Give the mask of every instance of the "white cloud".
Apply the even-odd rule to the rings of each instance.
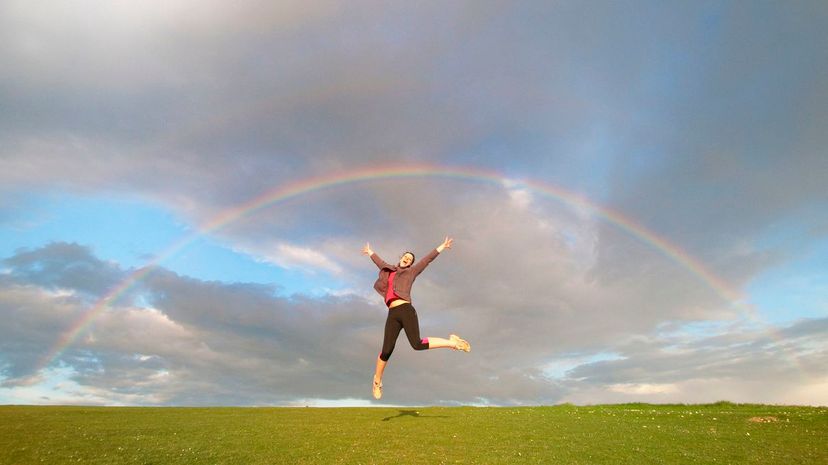
[[[258,261],[272,264],[287,269],[298,269],[310,274],[316,274],[321,271],[341,275],[343,268],[336,260],[315,248],[297,245],[280,241],[270,241],[264,243],[237,245],[232,246],[234,251],[245,254]]]
[[[324,270],[335,273],[341,273],[342,268],[328,257],[316,250],[310,248],[297,246],[285,243],[277,244],[273,257],[275,262],[288,268],[297,267],[310,271],[317,270]]]
[[[608,389],[612,392],[645,396],[675,393],[679,391],[677,384],[636,384],[624,383],[622,384],[614,384],[609,386]]]
[[[507,178],[504,178],[501,182],[511,200],[514,207],[525,210],[531,206],[533,201],[533,194],[524,184],[519,181]]]

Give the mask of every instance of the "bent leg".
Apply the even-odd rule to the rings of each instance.
[[[471,347],[468,342],[458,336],[453,334],[447,339],[436,337],[432,337],[420,338],[420,331],[418,319],[416,311],[410,304],[405,304],[395,308],[400,309],[399,318],[411,346],[416,350],[423,350],[441,348],[449,348],[469,352]]]
[[[411,305],[403,305],[399,307],[406,307],[401,314],[401,321],[407,337],[411,346],[415,350],[426,350],[430,348],[430,339],[427,338],[421,339],[418,319],[416,311]]]

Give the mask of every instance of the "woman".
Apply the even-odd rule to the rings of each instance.
[[[363,254],[368,255],[379,269],[379,277],[373,287],[385,300],[388,310],[382,350],[377,359],[373,385],[373,395],[376,400],[382,397],[382,376],[388,360],[393,352],[400,331],[404,329],[411,346],[416,350],[448,348],[470,352],[470,344],[453,333],[448,339],[433,337],[420,338],[419,324],[416,311],[411,304],[411,288],[415,279],[442,251],[451,247],[453,239],[446,236],[444,242],[430,252],[426,257],[415,263],[414,253],[405,252],[400,259],[398,265],[394,266],[384,262],[371,248],[367,243],[363,249]]]

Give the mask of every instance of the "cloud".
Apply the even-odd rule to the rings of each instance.
[[[62,331],[81,315],[82,303],[70,296],[58,294],[31,284],[21,284],[15,283],[4,276],[0,281],[2,288],[0,303],[2,310],[2,317],[7,323],[0,328],[0,366],[4,379],[3,384],[15,384],[25,377],[27,381],[36,380],[37,374],[35,368],[49,349],[57,340]]]
[[[505,179],[527,179],[577,192],[687,252],[736,294],[764,271],[784,265],[824,238],[828,200],[825,192],[826,96],[822,5],[756,6],[747,10],[703,4],[629,12],[612,2],[600,9],[533,1],[507,8],[493,1],[402,5],[363,3],[346,9],[330,2],[182,2],[75,2],[57,7],[46,2],[4,2],[0,19],[0,95],[0,179],[0,222],[13,224],[29,192],[81,192],[93,196],[125,195],[165,207],[194,230],[275,188],[315,177],[380,166],[461,165],[498,172]],[[305,399],[363,398],[385,311],[369,287],[377,273],[358,251],[367,240],[387,261],[408,248],[422,256],[449,234],[457,245],[433,264],[414,289],[424,333],[438,335],[455,330],[473,342],[473,354],[413,353],[400,346],[388,374],[390,403],[520,403],[633,398],[640,387],[675,386],[675,391],[650,394],[672,399],[693,398],[693,388],[755,399],[748,386],[763,373],[753,357],[779,376],[769,398],[791,390],[789,349],[804,366],[816,366],[824,348],[795,320],[778,329],[779,342],[738,322],[745,312],[694,271],[600,217],[515,183],[485,183],[453,178],[404,178],[331,186],[277,203],[210,232],[231,249],[280,266],[312,270],[307,279],[335,293],[280,299],[270,287],[243,283],[205,282],[159,269],[106,312],[61,356],[79,387],[122,403],[279,403]],[[16,253],[5,260],[0,306],[19,332],[4,332],[3,365],[7,384],[30,375],[49,346],[98,299],[133,272],[94,254],[94,245],[63,244],[57,231],[54,245]],[[733,334],[685,342],[680,352],[670,352],[663,327],[686,329],[701,321],[733,326]],[[570,372],[584,380],[550,379],[543,368],[558,359],[579,360]],[[791,240],[774,241],[780,226],[798,231]],[[588,362],[591,354],[623,354],[623,359]],[[810,379],[798,390],[813,399]]]
[[[155,303],[150,308],[115,304],[102,313],[55,360],[73,368],[72,381],[85,388],[111,391],[113,401],[125,402],[118,394],[145,395],[144,403],[280,403],[304,395],[323,398],[330,393],[319,387],[320,376],[328,369],[334,377],[351,377],[355,347],[366,357],[375,350],[366,346],[367,308],[376,311],[376,307],[350,297],[294,300],[275,297],[272,288],[254,285],[227,285],[196,281],[158,269],[143,284],[144,299]],[[16,322],[3,333],[3,363],[7,386],[15,385],[14,379],[28,376],[51,347],[89,309],[83,301],[75,301],[59,306],[67,297],[33,287],[6,282],[2,290],[3,314]],[[54,247],[43,251],[44,261],[59,261],[61,257]]]
[[[821,367],[827,360],[828,352],[824,343],[826,319],[807,319],[783,328],[765,327],[759,330],[746,327],[731,327],[721,334],[639,337],[629,343],[616,346],[621,357],[582,364],[570,370],[561,378],[561,382],[579,386],[579,392],[573,392],[567,397],[582,402],[591,396],[604,399],[607,403],[657,398],[663,402],[711,402],[717,399],[739,399],[744,402],[781,402],[823,404],[826,400],[814,394],[815,390],[801,386],[815,386],[822,382],[824,373]],[[787,383],[768,383],[784,378]]]
[[[755,238],[781,215],[795,215],[818,231],[826,223],[822,185],[825,112],[819,41],[795,38],[820,32],[818,16],[801,9],[758,8],[747,16],[724,8],[688,7],[670,11],[653,10],[631,18],[610,6],[599,14],[565,6],[532,2],[508,10],[494,3],[414,6],[364,5],[343,12],[336,4],[323,2],[310,7],[296,2],[221,4],[180,1],[131,5],[78,2],[58,13],[44,3],[7,2],[0,52],[4,62],[14,63],[2,78],[4,107],[0,178],[18,189],[45,187],[96,192],[125,191],[161,202],[198,224],[279,185],[302,178],[384,163],[439,163],[473,165],[525,175],[578,190],[684,245],[691,253],[728,270],[735,238]],[[340,209],[328,202],[318,205],[314,214],[337,216]],[[754,272],[736,270],[725,277],[740,284]],[[248,227],[262,234],[273,224],[265,219]],[[763,21],[765,14],[783,19],[771,29]],[[601,260],[615,261],[603,241]],[[524,206],[529,198],[517,190],[515,200]],[[750,98],[764,88],[767,99]],[[794,73],[802,65],[813,72]],[[768,47],[756,47],[752,36]]]
[[[674,393],[678,391],[677,385],[671,384],[615,384],[609,386],[609,391],[625,394],[645,395],[650,396],[654,394],[661,394]]]
[[[489,293],[456,292],[469,277],[455,263],[483,255],[464,255],[459,247],[437,258],[418,282],[417,301],[423,336],[442,336],[455,330],[473,342],[472,354],[459,354],[448,351],[412,352],[401,341],[389,366],[389,403],[434,403],[531,404],[583,398],[583,392],[594,392],[593,400],[613,399],[612,393],[634,396],[686,394],[687,383],[717,380],[777,380],[778,386],[767,392],[783,392],[786,383],[809,384],[808,372],[817,376],[825,358],[823,321],[803,322],[775,332],[754,333],[742,328],[736,336],[682,339],[659,339],[656,326],[644,319],[622,325],[623,313],[615,320],[571,300],[571,309],[557,299],[530,306],[516,294],[533,290],[539,284],[518,273],[488,280]],[[53,361],[72,368],[73,395],[87,393],[91,402],[109,398],[112,403],[161,404],[288,404],[298,399],[364,398],[386,311],[376,301],[353,295],[282,298],[269,286],[198,281],[158,268],[139,284],[141,299],[147,306],[135,306],[128,301],[110,306]],[[3,317],[16,323],[3,334],[4,386],[11,388],[31,375],[49,347],[89,309],[86,300],[76,300],[71,292],[52,292],[48,286],[54,281],[67,283],[73,268],[63,265],[80,260],[100,269],[90,271],[124,273],[94,258],[87,249],[75,249],[75,255],[65,254],[61,243],[8,258],[16,282],[5,277],[1,291]],[[551,378],[539,368],[559,356],[592,348],[615,351],[621,358],[581,364],[570,369],[563,378]],[[563,282],[549,295],[564,296],[581,294],[577,284]],[[476,238],[466,238],[462,244],[474,250]],[[503,293],[509,286],[518,286],[514,297]],[[794,353],[801,362],[794,367],[788,358]],[[596,325],[597,314],[608,320]],[[51,280],[39,276],[35,270],[42,270]],[[561,242],[557,253],[566,251]]]
[[[803,11],[758,11],[746,16],[725,9],[690,7],[627,17],[610,7],[602,15],[554,4],[530,3],[509,10],[489,3],[407,7],[367,5],[343,11],[336,4],[321,2],[312,7],[294,2],[221,4],[180,1],[131,5],[77,2],[59,12],[41,2],[7,2],[3,28],[2,61],[14,64],[3,78],[5,111],[0,177],[13,186],[58,186],[64,189],[129,191],[161,201],[198,222],[290,180],[384,162],[461,163],[508,170],[584,191],[712,259],[735,237],[759,231],[781,213],[826,203],[819,173],[824,173],[824,111],[818,42],[794,38],[821,30],[815,16]],[[697,234],[715,222],[720,235],[700,241]],[[764,13],[787,18],[769,30],[762,21]],[[775,111],[765,111],[764,100],[749,97],[764,88]],[[825,223],[824,214],[808,219],[816,227]],[[784,135],[762,144],[756,136]],[[740,32],[723,27],[729,20],[740,25]],[[656,28],[656,35],[643,33],[642,23]],[[753,34],[769,47],[754,47]],[[813,72],[793,73],[802,64]]]
[[[298,246],[283,242],[279,242],[267,245],[259,244],[255,246],[255,252],[248,252],[242,249],[237,249],[238,251],[254,256],[281,267],[288,268],[298,268],[311,273],[322,271],[329,273],[338,274],[343,272],[342,268],[334,261],[323,253],[311,248]]]
[[[37,250],[20,250],[15,255],[2,262],[12,270],[7,276],[11,279],[29,284],[36,284],[53,291],[64,289],[70,289],[90,295],[102,295],[124,277],[115,264],[102,261],[93,256],[89,248],[75,243],[51,243]]]

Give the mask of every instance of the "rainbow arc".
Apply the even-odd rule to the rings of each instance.
[[[561,202],[574,208],[585,209],[594,215],[612,224],[651,247],[695,276],[728,302],[747,309],[751,319],[756,319],[752,309],[743,304],[743,296],[700,261],[672,242],[641,225],[620,212],[602,206],[577,193],[536,180],[528,179],[514,180],[496,172],[476,168],[418,165],[369,168],[312,177],[281,185],[233,208],[221,212],[189,234],[172,243],[152,260],[130,274],[102,297],[77,321],[66,330],[40,361],[37,372],[48,366],[103,312],[121,296],[159,267],[159,265],[201,237],[215,232],[257,211],[315,192],[382,180],[405,178],[441,178],[471,182],[495,184],[501,186],[516,186]]]

